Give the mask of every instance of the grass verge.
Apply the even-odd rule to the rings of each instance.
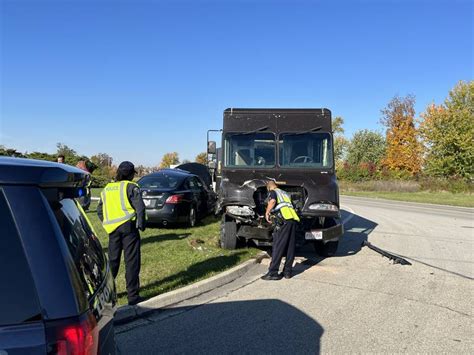
[[[428,192],[424,191],[416,192],[376,191],[341,191],[342,195],[389,199],[390,200],[406,201],[411,202],[427,203],[443,205],[448,205],[466,207],[474,207],[474,195],[467,193],[436,192]]]
[[[252,248],[233,250],[223,250],[218,246],[219,234],[219,221],[212,215],[203,220],[194,228],[153,228],[141,233],[141,251],[142,259],[140,277],[141,288],[140,293],[142,297],[149,298],[187,285],[209,277],[239,264],[257,255],[259,250]],[[108,237],[101,225],[96,213],[97,202],[91,204],[91,208],[87,214],[106,252],[107,251]],[[126,294],[123,256],[116,282],[119,300],[119,304],[127,304]],[[97,190],[91,193],[97,196]]]

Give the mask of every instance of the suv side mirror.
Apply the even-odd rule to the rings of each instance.
[[[207,150],[208,154],[216,154],[216,142],[214,141],[208,141],[208,145]]]

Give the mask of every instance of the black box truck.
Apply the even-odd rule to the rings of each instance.
[[[228,249],[235,249],[241,241],[252,241],[258,246],[271,246],[273,226],[265,221],[265,211],[267,195],[265,183],[270,179],[274,180],[280,188],[288,192],[301,219],[297,233],[298,243],[312,243],[320,255],[330,256],[336,252],[339,240],[343,234],[343,227],[341,221],[338,186],[335,171],[331,113],[328,109],[230,109],[224,111],[221,147],[219,151],[219,161],[209,164],[216,169],[218,201],[215,212],[222,215],[220,242],[222,247]],[[216,143],[208,141],[208,153],[215,157]]]

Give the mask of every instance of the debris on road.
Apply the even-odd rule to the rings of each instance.
[[[373,245],[369,242],[365,240],[365,241],[362,242],[362,246],[367,246],[367,247],[388,258],[391,260],[393,260],[393,264],[410,265],[412,265],[409,261],[397,255],[390,253],[379,248]]]

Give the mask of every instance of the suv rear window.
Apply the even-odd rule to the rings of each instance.
[[[0,282],[2,286],[0,294],[0,326],[19,324],[26,322],[40,319],[41,315],[41,311],[37,299],[36,290],[29,266],[11,212],[1,188],[0,189],[0,258],[2,265],[0,268]]]
[[[104,280],[105,268],[105,258],[100,243],[95,234],[92,227],[84,213],[73,199],[64,199],[59,202],[52,203],[54,213],[73,259],[82,281],[84,288],[88,294],[88,297],[92,296],[100,286]]]

